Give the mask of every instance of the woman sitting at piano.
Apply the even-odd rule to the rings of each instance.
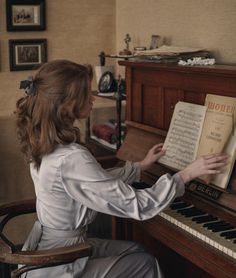
[[[30,166],[31,175],[34,183],[37,200],[37,210],[38,220],[35,224],[30,235],[25,244],[24,248],[29,250],[36,249],[40,250],[71,245],[86,241],[93,246],[93,252],[91,257],[78,259],[74,263],[35,270],[28,272],[27,277],[56,277],[111,278],[120,277],[125,278],[162,277],[161,272],[156,259],[144,251],[142,247],[133,242],[123,241],[103,240],[95,238],[86,238],[86,228],[94,219],[98,211],[115,216],[143,220],[152,218],[169,205],[175,197],[183,195],[185,189],[184,184],[189,181],[202,175],[219,173],[226,164],[227,157],[221,154],[205,156],[198,159],[183,170],[172,176],[168,174],[162,176],[151,188],[136,190],[131,187],[133,182],[139,181],[140,172],[147,169],[165,153],[161,144],[153,146],[142,161],[134,163],[127,161],[124,167],[118,169],[104,170],[88,150],[79,141],[79,130],[73,126],[74,120],[88,117],[93,106],[94,98],[91,94],[92,71],[90,66],[81,65],[65,60],[57,60],[45,64],[38,70],[34,77],[21,82],[21,86],[25,91],[26,95],[18,100],[16,107],[18,134],[20,139],[22,151]]]

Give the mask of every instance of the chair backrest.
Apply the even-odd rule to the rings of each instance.
[[[23,201],[7,204],[0,206],[0,215],[1,219],[0,224],[0,262],[4,264],[17,265],[19,264],[24,266],[11,272],[11,277],[15,278],[28,271],[44,267],[47,267],[64,264],[72,262],[79,258],[86,257],[90,256],[91,252],[91,246],[85,243],[64,247],[47,250],[25,251],[20,251],[15,244],[11,242],[3,232],[4,229],[8,222],[13,218],[23,214],[33,213],[36,209],[35,203],[35,199]]]

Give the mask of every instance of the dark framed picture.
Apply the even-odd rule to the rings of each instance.
[[[105,72],[104,72],[100,78],[98,85],[99,92],[105,93],[108,92],[113,92],[115,91],[114,82],[114,77],[112,73],[113,72],[107,71]]]
[[[38,31],[45,30],[46,26],[45,13],[45,0],[6,0],[7,24],[7,31]]]
[[[42,65],[43,63],[47,62],[47,40],[45,39],[25,39],[23,40],[9,40],[9,53],[10,67],[10,71],[28,70],[32,70],[36,69]]]

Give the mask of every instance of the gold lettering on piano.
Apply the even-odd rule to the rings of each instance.
[[[190,189],[192,191],[198,192],[202,194],[211,198],[212,199],[217,200],[221,195],[223,193],[216,189],[206,185],[198,182],[196,181],[192,181],[188,186],[187,184],[188,189]]]

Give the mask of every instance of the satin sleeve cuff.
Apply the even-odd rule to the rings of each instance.
[[[178,173],[177,173],[172,176],[174,177],[172,177],[176,184],[176,197],[179,197],[184,195],[185,191],[185,185],[182,179]]]

